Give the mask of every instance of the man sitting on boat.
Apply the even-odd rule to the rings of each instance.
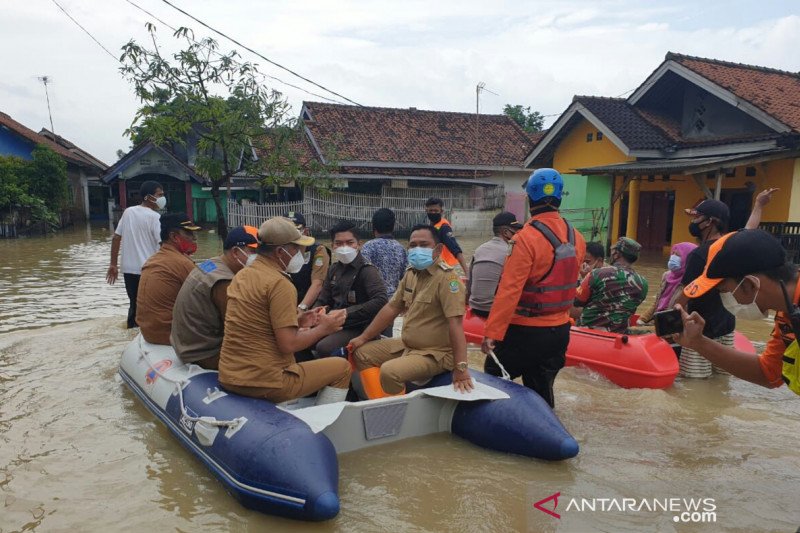
[[[470,308],[475,315],[487,318],[491,309],[506,259],[509,254],[509,243],[517,232],[522,229],[523,224],[517,221],[515,214],[508,212],[501,212],[493,218],[493,229],[494,237],[481,245],[475,250],[469,267],[467,287],[467,300]]]
[[[194,268],[194,262],[189,258],[197,249],[195,232],[201,228],[188,218],[185,213],[165,214],[160,219],[161,231],[161,246],[158,252],[149,258],[143,266],[137,297],[136,321],[145,340],[151,343],[169,345],[174,304],[182,285]]]
[[[684,292],[688,298],[695,298],[715,289],[719,292],[723,306],[738,318],[749,320],[765,318],[769,310],[776,310],[773,334],[760,358],[719,343],[705,335],[705,319],[697,312],[688,313],[679,306],[682,312],[684,331],[675,337],[678,343],[697,352],[712,363],[739,378],[769,388],[779,387],[785,383],[794,392],[800,396],[800,351],[797,340],[800,330],[800,285],[797,266],[788,261],[786,251],[772,235],[760,229],[747,229],[728,234],[715,241],[708,249],[708,257],[703,274],[685,287]]]
[[[351,222],[341,221],[330,230],[333,254],[337,262],[331,265],[319,296],[315,303],[315,308],[324,307],[335,310],[344,310],[346,318],[342,329],[320,340],[316,345],[317,356],[322,357],[331,355],[335,351],[346,346],[351,339],[361,334],[366,327],[388,301],[385,285],[379,270],[365,259],[361,253],[355,225]]]
[[[583,307],[576,325],[620,333],[626,333],[630,318],[647,296],[648,284],[645,278],[634,271],[632,266],[638,258],[642,246],[634,240],[627,237],[620,237],[616,244],[612,247],[610,256],[611,266],[593,270],[585,277],[577,291],[575,302],[576,309]]]
[[[367,381],[369,373],[378,373],[383,394],[402,394],[407,381],[424,381],[442,372],[451,371],[454,388],[463,392],[470,391],[474,386],[468,370],[466,343],[462,322],[465,309],[464,288],[453,268],[440,260],[443,245],[434,226],[418,225],[413,228],[410,236],[408,257],[410,265],[391,300],[386,304],[362,334],[352,340],[349,346],[358,370],[362,371],[362,381]],[[405,313],[401,338],[386,339],[368,342],[390,326],[401,312]]]
[[[259,245],[257,258],[250,267],[242,270],[236,275],[228,289],[228,301],[225,318],[225,329],[219,361],[219,381],[225,389],[238,394],[280,402],[306,396],[318,391],[317,404],[344,401],[350,381],[350,364],[343,358],[333,357],[297,363],[293,354],[315,344],[321,339],[341,329],[346,317],[346,311],[314,312],[297,313],[297,293],[288,274],[299,272],[303,265],[305,248],[315,243],[313,237],[302,235],[289,218],[275,217],[264,222],[258,230]]]
[[[178,294],[173,311],[173,320],[170,340],[179,358],[185,363],[193,363],[208,369],[217,369],[224,330],[224,320],[227,304],[227,290],[235,274],[255,259],[257,243],[257,228],[250,226],[244,226],[231,229],[223,243],[223,254],[200,263],[188,276]]]

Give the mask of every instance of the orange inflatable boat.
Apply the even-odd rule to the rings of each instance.
[[[678,360],[670,344],[653,334],[633,335],[625,335],[577,327],[572,327],[571,334],[566,356],[566,366],[584,366],[602,375],[622,388],[646,388],[661,389],[670,387],[679,371]],[[479,345],[483,340],[484,318],[473,315],[468,308],[464,318],[464,327],[467,341]],[[739,350],[755,353],[753,344],[743,335],[736,331],[736,346]]]

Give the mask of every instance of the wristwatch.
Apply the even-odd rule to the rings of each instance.
[[[307,311],[308,309],[308,305],[303,303],[301,303],[296,307],[302,311]]]
[[[464,361],[455,364],[454,370],[459,370],[457,371],[463,372],[467,370],[468,368],[468,362]]]

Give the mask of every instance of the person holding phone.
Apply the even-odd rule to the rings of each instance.
[[[711,290],[718,290],[723,307],[739,319],[751,320],[764,318],[769,310],[776,310],[775,327],[763,353],[759,356],[737,350],[733,347],[723,345],[704,335],[705,321],[697,311],[689,313],[680,305],[676,305],[682,316],[683,332],[673,337],[680,345],[695,351],[711,362],[739,378],[765,387],[774,388],[786,383],[793,392],[800,395],[800,351],[796,340],[800,330],[800,286],[797,266],[786,260],[786,251],[772,235],[760,229],[745,229],[722,237],[710,246],[706,265],[702,275],[685,287],[684,294],[690,298],[701,296]]]

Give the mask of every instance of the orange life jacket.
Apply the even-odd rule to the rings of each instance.
[[[575,238],[575,229],[564,219],[567,229],[568,242],[564,243],[544,224],[536,219],[529,223],[541,233],[550,243],[554,250],[554,259],[550,270],[542,277],[538,279],[531,277],[526,282],[515,311],[516,315],[528,317],[537,315],[550,314],[566,311],[572,307],[576,294],[579,266],[576,255]]]
[[[447,247],[448,246],[443,246],[439,259],[444,262],[451,267],[459,264],[457,259]],[[442,217],[438,223],[434,224],[434,226],[438,231],[442,225],[447,224],[452,228],[448,220]]]

